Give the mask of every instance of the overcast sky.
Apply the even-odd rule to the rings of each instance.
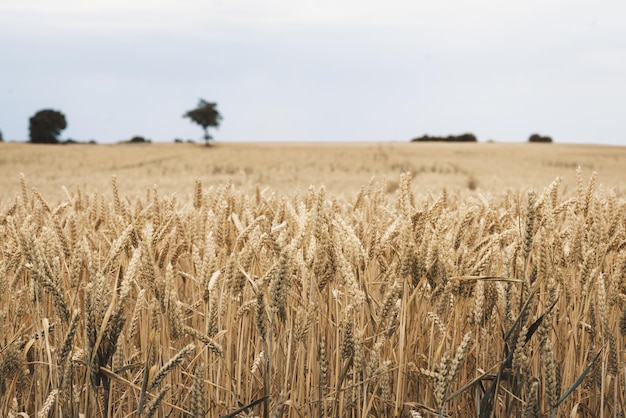
[[[181,116],[202,98],[216,103],[224,118],[219,130],[211,132],[217,141],[406,141],[417,136],[474,133],[480,141],[524,142],[533,132],[552,136],[556,142],[626,144],[626,5],[625,1],[531,0],[377,0],[22,0],[0,2],[0,128],[5,140],[28,138],[28,119],[37,111],[48,107],[64,112],[69,126],[60,137],[111,143],[138,135],[157,141],[170,142],[177,138],[202,140],[202,129]]]

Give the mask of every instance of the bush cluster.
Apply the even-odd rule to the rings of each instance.
[[[446,137],[441,137],[425,135],[412,139],[411,142],[477,142],[477,139],[475,135],[470,133],[466,133],[459,135],[450,135]]]
[[[133,136],[130,140],[126,141],[124,141],[122,142],[129,143],[151,143],[151,139],[147,139],[141,136]]]
[[[553,139],[549,136],[543,136],[535,133],[530,136],[528,141],[530,142],[545,143],[552,143]]]

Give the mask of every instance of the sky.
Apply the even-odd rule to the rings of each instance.
[[[480,141],[525,142],[532,133],[551,136],[555,142],[626,145],[625,113],[626,85],[626,3],[622,0],[591,1],[567,0],[227,0],[22,0],[0,2],[0,129],[5,140],[28,140],[28,119],[40,109],[55,109],[64,113],[69,125],[60,138],[103,143],[115,142],[139,135],[157,142],[172,142],[175,138],[202,140],[203,130],[182,116],[202,99],[215,103],[223,118],[220,128],[210,132],[217,142],[264,141],[406,141],[425,134],[439,136],[472,132]]]

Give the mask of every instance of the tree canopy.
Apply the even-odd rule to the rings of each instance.
[[[39,110],[29,121],[29,125],[30,143],[50,143],[55,144],[59,142],[58,137],[62,130],[67,129],[67,122],[64,114],[58,111],[49,109]]]
[[[217,104],[205,101],[204,99],[200,99],[196,108],[185,113],[183,116],[191,119],[191,121],[199,125],[203,128],[205,133],[204,138],[207,143],[211,138],[208,132],[208,127],[219,127],[222,117],[217,109]]]

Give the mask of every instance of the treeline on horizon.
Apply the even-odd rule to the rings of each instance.
[[[59,140],[60,133],[67,128],[67,121],[65,116],[61,111],[50,109],[42,109],[29,119],[29,142],[44,144],[77,144],[84,143],[93,144],[97,143],[93,138],[85,143],[71,139]],[[205,144],[209,145],[212,138],[209,134],[208,127],[218,128],[222,118],[217,109],[217,104],[200,99],[196,108],[186,112],[182,116],[203,127]],[[464,133],[459,135],[437,136],[424,135],[420,137],[413,138],[410,142],[460,142],[469,143],[479,141],[473,133]],[[544,136],[534,133],[529,137],[528,142],[541,143],[552,143],[553,139],[549,136]],[[151,143],[152,141],[136,134],[131,139],[118,141],[120,143]],[[180,143],[185,142],[177,138],[173,142]],[[0,142],[4,141],[0,130]],[[186,142],[194,142],[192,139]],[[486,142],[494,142],[492,139]]]
[[[435,136],[425,135],[411,139],[410,142],[462,142],[467,143],[478,142],[478,140],[474,134],[466,133],[467,134],[442,136]],[[57,140],[54,142],[40,142],[29,140],[28,143],[48,143],[65,145],[63,144],[98,144],[94,139],[84,142],[78,141],[71,139],[67,139],[65,140]],[[131,139],[118,141],[117,143],[144,144],[152,143],[153,141],[142,136],[133,136]],[[553,139],[549,136],[544,136],[537,134],[533,134],[529,137],[528,142],[535,143],[552,143]],[[174,143],[196,143],[193,139],[184,140],[179,138],[174,139]],[[0,142],[3,142],[2,132],[0,130]],[[486,142],[496,142],[491,139]]]
[[[474,134],[470,133],[465,133],[459,135],[437,136],[431,136],[426,134],[420,137],[413,138],[410,142],[478,142],[477,138]],[[534,133],[529,137],[528,142],[548,143],[552,143],[553,139],[549,136],[544,136]],[[492,139],[486,142],[494,142]]]

